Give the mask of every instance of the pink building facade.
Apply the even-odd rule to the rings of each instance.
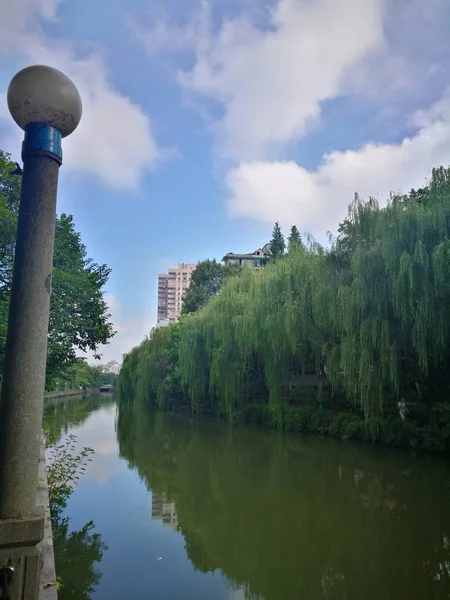
[[[180,263],[177,268],[169,269],[168,274],[158,274],[158,313],[157,317],[158,321],[167,319],[171,322],[177,322],[181,314],[183,297],[189,285],[192,272],[196,269],[196,265],[188,263]]]

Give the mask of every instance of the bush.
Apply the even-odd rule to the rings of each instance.
[[[391,417],[381,422],[380,439],[381,443],[399,447],[406,446],[410,446],[412,438],[417,437],[418,431],[416,426],[412,423],[408,421],[403,421],[398,418]]]
[[[296,433],[304,433],[323,434],[355,441],[370,441],[396,447],[408,447],[412,446],[431,451],[440,451],[446,448],[450,449],[450,425],[447,430],[437,431],[426,428],[419,429],[412,421],[402,421],[393,414],[386,419],[373,418],[366,421],[361,413],[344,412],[333,416],[332,410],[322,409],[318,405],[298,406],[286,405],[284,409],[284,430]],[[268,405],[258,404],[245,407],[241,414],[241,419],[244,423],[257,425],[276,426],[273,413]]]
[[[368,439],[367,428],[366,422],[359,418],[351,417],[346,424],[343,435],[344,438],[352,440],[364,440]]]
[[[257,404],[259,405],[249,405],[245,407],[242,413],[241,418],[243,422],[247,424],[270,425],[270,421],[268,411],[268,405]]]

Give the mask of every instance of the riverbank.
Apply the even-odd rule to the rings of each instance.
[[[95,390],[88,389],[78,390],[60,391],[49,392],[45,392],[44,399],[45,400],[60,398],[77,397],[85,396],[89,394],[94,393]]]
[[[448,427],[437,429],[424,425],[420,425],[411,420],[402,421],[398,415],[391,414],[384,418],[365,420],[361,413],[344,411],[334,414],[332,410],[318,406],[310,405],[299,406],[285,405],[284,410],[284,431],[294,433],[319,435],[340,439],[398,448],[410,448],[441,453],[450,451],[450,432]],[[274,429],[278,428],[268,404],[256,404],[247,406],[240,412],[235,414],[234,421],[250,425]],[[223,420],[227,419],[226,414],[214,412],[201,405],[196,413],[206,416]],[[166,412],[192,412],[189,406],[173,406]]]
[[[87,393],[85,390],[69,390],[71,391],[60,392],[62,391],[49,392],[45,392],[44,399],[62,398],[67,397],[77,396],[81,396]]]
[[[372,419],[370,423],[357,413],[343,412],[335,414],[330,410],[312,406],[287,406],[285,408],[285,431],[323,435],[348,440],[375,443],[387,446],[415,448],[433,452],[442,452],[450,450],[450,433],[447,428],[438,430],[428,426],[420,426],[410,420],[402,421],[399,416],[393,414],[386,418]],[[268,405],[250,405],[245,408],[241,414],[241,419],[244,423],[270,427],[275,427]]]

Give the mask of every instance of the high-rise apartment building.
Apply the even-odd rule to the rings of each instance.
[[[183,297],[189,285],[192,272],[196,269],[196,264],[180,263],[177,268],[169,269],[169,273],[158,275],[158,322],[163,319],[167,319],[171,322],[177,322],[181,314]]]

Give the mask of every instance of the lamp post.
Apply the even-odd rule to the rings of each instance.
[[[9,556],[16,556],[18,546],[28,547],[28,558],[35,556],[29,549],[40,541],[35,538],[42,534],[42,516],[36,514],[37,481],[44,395],[47,345],[56,212],[58,174],[62,159],[61,139],[71,134],[79,124],[82,111],[81,99],[75,86],[69,78],[59,71],[47,66],[36,65],[23,69],[14,76],[9,86],[7,96],[8,106],[13,119],[25,132],[22,148],[23,169],[15,255],[0,407],[0,559],[4,559],[6,553],[1,550],[9,544],[14,547]],[[28,571],[35,562],[25,559],[18,562],[21,571]],[[11,600],[22,597],[18,591],[11,596]],[[24,587],[15,582],[14,588]]]

